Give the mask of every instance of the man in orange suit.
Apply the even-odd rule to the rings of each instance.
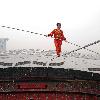
[[[61,23],[57,23],[57,29],[55,29],[49,34],[47,35],[52,37],[53,35],[54,37],[54,41],[56,49],[56,53],[58,57],[60,57],[61,49],[62,41],[65,40],[63,41],[67,42],[65,36],[64,38],[63,31],[59,28],[61,28]]]

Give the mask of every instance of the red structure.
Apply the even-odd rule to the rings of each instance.
[[[0,69],[0,100],[100,100],[100,76],[99,74],[82,71],[69,69],[57,68],[45,68],[40,67],[34,68],[28,67],[24,68],[20,67],[19,68],[15,67],[11,68]]]

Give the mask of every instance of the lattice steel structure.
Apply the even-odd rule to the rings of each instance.
[[[89,72],[77,70],[67,69],[62,68],[40,67],[34,67],[36,68],[30,67],[14,67],[12,68],[0,68],[0,100],[100,100],[100,74]]]

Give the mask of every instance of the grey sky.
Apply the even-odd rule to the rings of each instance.
[[[1,27],[3,25],[18,28],[31,31],[37,32],[43,34],[47,34],[51,32],[55,27],[56,29],[56,24],[57,22],[61,22],[62,24],[62,29],[64,32],[65,37],[70,41],[80,45],[82,46],[92,42],[100,39],[100,0],[0,0],[0,23]],[[54,49],[53,39],[42,37],[44,36],[35,35],[28,33],[12,30],[0,27],[0,38],[7,37],[9,38],[9,41],[7,43],[7,48],[10,49],[31,48],[50,49]],[[67,49],[67,45],[64,41],[63,43],[63,46],[64,50]]]

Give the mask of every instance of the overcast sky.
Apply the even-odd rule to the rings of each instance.
[[[47,34],[51,32],[55,27],[56,29],[56,24],[57,22],[61,22],[62,24],[62,29],[64,33],[64,34],[68,41],[78,44],[82,46],[92,42],[100,39],[100,0],[0,0],[0,23],[1,27],[3,25],[18,28],[31,31],[40,33],[41,34]],[[0,38],[9,38],[9,40],[7,43],[7,49],[14,49],[27,48],[27,49],[31,48],[50,49],[54,49],[53,39],[49,38],[46,38],[42,36],[14,30],[4,28],[0,27]],[[63,47],[65,50],[67,45],[64,41],[63,43]]]

